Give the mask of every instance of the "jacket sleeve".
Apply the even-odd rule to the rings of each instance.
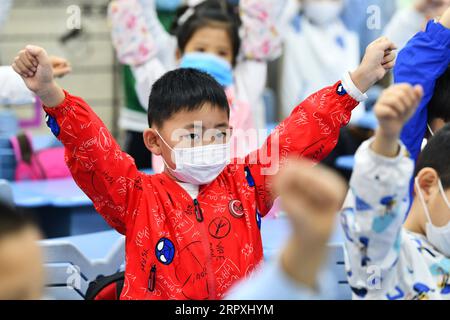
[[[95,208],[111,226],[121,233],[125,234],[130,217],[136,213],[142,192],[142,174],[138,171],[133,159],[127,154],[122,151],[104,124],[85,101],[66,92],[65,100],[58,107],[43,107],[48,116],[47,123],[54,135],[65,145],[65,160],[76,183],[93,202]]]
[[[331,152],[336,145],[339,137],[340,128],[348,124],[352,110],[360,103],[347,92],[355,90],[354,84],[344,76],[345,87],[341,81],[332,86],[323,89],[312,95],[294,109],[290,116],[278,125],[270,135],[260,149],[248,155],[245,159],[245,163],[253,178],[257,193],[257,208],[263,216],[267,214],[271,207],[273,202],[270,191],[270,177],[276,173],[286,159],[292,157],[303,157],[308,158],[315,162],[320,162]],[[364,97],[358,96],[358,100],[362,101]]]
[[[242,22],[242,52],[245,58],[260,61],[267,61],[276,59],[281,55],[282,47],[282,40],[277,25],[277,19],[280,1],[268,0],[242,0],[239,5],[240,7],[240,15]]]
[[[117,54],[118,59],[121,63],[134,66],[142,64],[156,56],[158,50],[157,43],[147,26],[145,19],[144,12],[138,0],[115,0],[110,3],[108,9],[108,18],[111,28],[111,32],[112,42]]]
[[[414,165],[403,145],[399,154],[396,158],[387,158],[377,154],[369,148],[374,139],[370,139],[362,144],[355,155],[355,166],[350,182],[350,191],[344,207],[341,213],[341,222],[345,235],[346,263],[348,279],[354,293],[357,297],[369,299],[379,297],[384,291],[394,287],[396,280],[396,273],[402,240],[402,227],[409,204],[409,180],[413,173]],[[382,278],[382,290],[369,280],[373,274]]]
[[[450,30],[438,23],[431,21],[428,24],[425,32],[419,32],[406,46],[399,54],[394,71],[394,78],[396,83],[409,83],[413,85],[419,84],[423,86],[424,90],[424,96],[414,115],[404,127],[401,135],[401,139],[411,154],[412,159],[416,160],[421,150],[421,146],[426,130],[428,118],[427,106],[433,96],[435,85],[437,80],[445,71],[448,67],[450,62]]]

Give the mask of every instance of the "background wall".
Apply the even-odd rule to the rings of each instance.
[[[2,65],[9,65],[16,54],[20,50],[27,44],[35,44],[45,47],[49,53],[67,58],[72,63],[73,73],[58,81],[64,88],[73,94],[82,96],[94,109],[117,137],[119,133],[117,127],[117,119],[122,93],[117,64],[114,60],[114,55],[106,18],[106,11],[108,0],[95,0],[91,1],[79,0],[14,0],[12,8],[4,26],[0,31],[0,61]],[[20,117],[29,117],[33,108],[29,106],[14,107]],[[81,29],[73,28],[76,24],[77,10],[81,10]],[[33,131],[48,133],[47,127],[44,125]]]

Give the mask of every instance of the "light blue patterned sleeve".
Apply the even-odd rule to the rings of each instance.
[[[355,156],[355,165],[350,184],[350,191],[345,207],[341,213],[341,221],[345,234],[346,263],[348,279],[354,294],[360,298],[369,298],[371,289],[378,289],[378,280],[383,279],[383,287],[388,287],[399,256],[401,242],[402,226],[409,206],[409,182],[413,172],[413,162],[409,157],[405,146],[401,144],[401,149],[398,156],[394,158],[389,158],[376,154],[370,147],[374,139],[370,139],[362,144]]]

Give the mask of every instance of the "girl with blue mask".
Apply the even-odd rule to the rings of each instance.
[[[267,74],[267,61],[277,58],[281,51],[281,39],[275,27],[276,20],[274,7],[282,5],[279,1],[269,0],[255,0],[240,2],[238,7],[235,3],[231,4],[227,1],[208,0],[204,1],[186,1],[187,5],[179,8],[171,29],[170,34],[164,31],[156,16],[154,0],[123,0],[122,8],[110,13],[113,27],[113,41],[120,61],[124,61],[134,66],[133,73],[136,79],[136,92],[142,105],[147,106],[151,87],[155,80],[169,70],[177,68],[193,68],[206,72],[216,79],[225,90],[230,106],[230,125],[237,131],[241,130],[245,131],[266,128],[263,98]],[[148,31],[130,30],[125,21],[144,21]],[[153,168],[157,173],[163,169],[163,163],[154,157]],[[259,143],[246,147],[245,154],[257,148]],[[138,4],[131,8],[130,1]],[[244,153],[233,156],[244,156]],[[130,19],[127,15],[134,15]]]

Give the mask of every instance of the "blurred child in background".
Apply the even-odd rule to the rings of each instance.
[[[146,114],[147,116],[146,104],[142,105],[136,92],[136,80],[132,70],[132,66],[128,65],[122,65],[122,73],[125,97],[124,106],[121,110],[119,118],[119,127],[125,131],[124,151],[131,155],[135,160],[136,164],[139,169],[152,168],[151,154],[145,147],[142,134],[147,127],[147,123]],[[175,1],[156,1],[156,5],[157,17],[161,23],[165,30],[170,30],[173,20],[176,16],[176,12],[182,1],[177,0]]]
[[[301,101],[320,88],[340,77],[344,72],[356,69],[361,59],[358,35],[347,28],[340,17],[345,4],[344,0],[300,0],[299,5],[299,10],[283,31],[284,47],[281,65],[281,76],[279,90],[282,117],[286,117],[291,112],[296,101]]]
[[[346,236],[348,279],[356,299],[450,299],[450,232],[450,165],[450,125],[446,125],[432,137],[419,156],[414,169],[414,161],[422,143],[426,118],[420,116],[427,104],[432,92],[428,91],[423,101],[424,91],[420,85],[398,84],[385,92],[375,108],[380,125],[374,139],[365,142],[357,152],[354,171],[350,184],[351,192],[342,213],[342,223]],[[414,37],[400,55],[399,60],[406,59],[406,63],[400,67],[403,73],[414,60],[419,63],[416,71],[423,72],[420,51],[430,53],[427,57],[434,68],[423,74],[424,80],[435,77],[448,66],[450,35],[450,7],[439,20],[429,22],[427,30]],[[402,129],[413,115],[420,120],[420,128],[414,128],[419,133],[412,136],[404,135],[408,140],[409,146],[416,154],[410,155],[407,146],[399,140]],[[414,179],[414,198],[410,207],[410,178]],[[435,80],[427,84],[429,91]],[[417,106],[423,108],[416,111]],[[416,45],[416,50],[410,51]],[[416,59],[411,59],[411,53]]]
[[[10,207],[0,203],[0,300],[36,300],[41,299],[44,286],[44,275],[42,253],[37,243],[41,236],[37,228],[32,222]]]
[[[411,158],[416,160],[420,152],[423,139],[439,129],[445,122],[449,121],[450,115],[449,100],[448,100],[450,89],[450,73],[449,69],[450,61],[450,20],[450,10],[447,4],[447,9],[439,21],[429,21],[424,32],[420,32],[412,38],[401,52],[399,53],[398,62],[394,71],[394,79],[396,83],[405,82],[413,85],[420,84],[424,89],[424,97],[417,111],[404,128],[401,135],[402,142],[404,143],[411,154]]]

